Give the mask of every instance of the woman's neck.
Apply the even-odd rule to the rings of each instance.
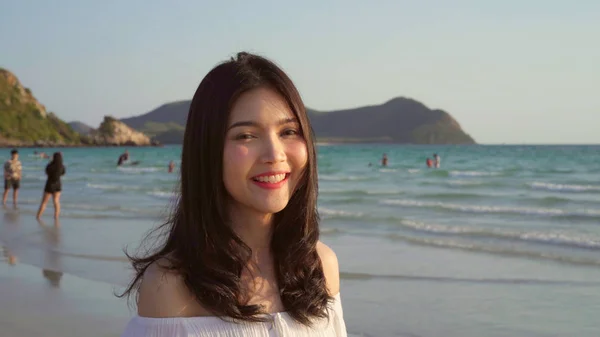
[[[237,209],[231,209],[230,214],[231,225],[233,230],[240,238],[252,251],[252,261],[260,265],[266,259],[270,259],[271,251],[270,251],[273,228],[273,214],[261,214],[248,211],[244,211]]]

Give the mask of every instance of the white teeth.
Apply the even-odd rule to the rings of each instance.
[[[254,180],[261,182],[270,183],[277,183],[282,181],[286,176],[286,174],[276,174],[278,175],[263,176],[254,178]]]

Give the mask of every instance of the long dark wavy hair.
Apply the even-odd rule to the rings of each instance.
[[[60,173],[60,172],[64,170],[63,160],[62,153],[60,152],[54,152],[53,155],[51,162],[47,165],[47,170],[55,171]]]
[[[53,153],[53,157],[51,163],[51,164],[56,166],[57,167],[62,168],[63,166],[63,160],[62,153],[60,152],[55,152]]]
[[[271,245],[280,297],[287,313],[301,324],[311,325],[312,318],[327,318],[327,303],[333,299],[328,293],[322,264],[316,249],[319,238],[319,216],[317,210],[318,183],[314,135],[299,92],[289,77],[274,63],[260,56],[242,52],[237,56],[213,68],[201,82],[195,93],[189,110],[183,143],[179,192],[168,220],[156,230],[161,232],[152,248],[139,257],[128,255],[137,274],[121,296],[137,293],[141,279],[148,266],[160,259],[167,259],[170,271],[180,275],[188,288],[202,306],[217,316],[257,322],[267,320],[260,305],[249,305],[241,300],[249,295],[242,292],[241,275],[251,258],[251,249],[237,236],[228,223],[227,205],[228,195],[223,182],[223,156],[225,137],[230,110],[238,97],[249,90],[266,87],[276,91],[283,97],[298,120],[308,151],[307,164],[296,189],[285,208],[273,216],[273,233]]]

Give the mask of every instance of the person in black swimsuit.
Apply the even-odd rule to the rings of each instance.
[[[53,197],[54,209],[54,218],[58,220],[60,213],[60,197],[62,189],[61,180],[61,176],[65,174],[66,170],[63,161],[62,154],[59,152],[54,152],[52,161],[46,166],[47,181],[44,190],[44,192],[40,206],[36,218],[40,219],[45,209],[51,195]]]

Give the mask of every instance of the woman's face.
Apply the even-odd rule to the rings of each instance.
[[[283,98],[274,90],[267,88],[257,88],[242,94],[236,101],[230,113],[225,139],[223,162],[223,178],[225,187],[233,202],[231,206],[239,211],[263,214],[277,213],[285,208],[293,194],[307,164],[307,146],[301,131],[299,122]]]

